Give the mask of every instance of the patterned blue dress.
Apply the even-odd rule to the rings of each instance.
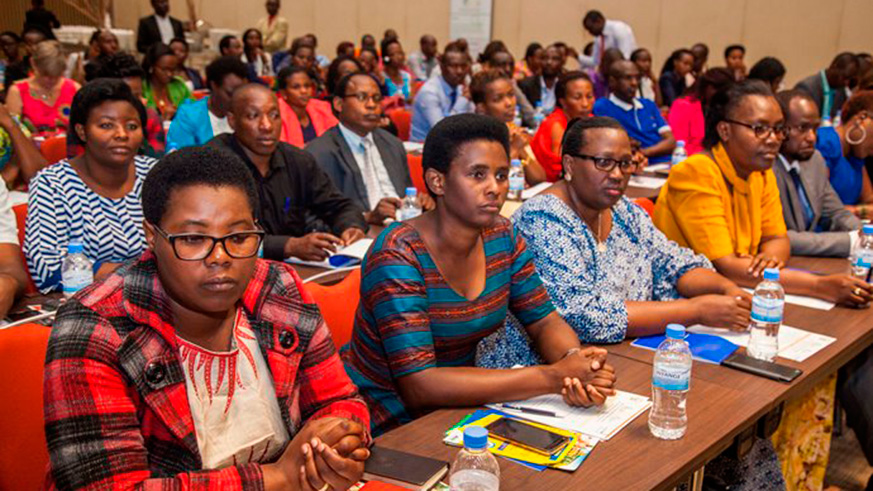
[[[557,196],[542,194],[526,202],[513,217],[515,229],[526,241],[533,256],[536,268],[559,313],[576,332],[583,343],[599,344],[620,342],[626,337],[628,318],[625,301],[664,301],[680,298],[676,286],[680,277],[691,269],[700,268],[712,269],[712,264],[704,257],[669,240],[656,228],[644,210],[625,197],[612,208],[613,225],[606,242],[606,252],[598,252],[595,237],[581,218]],[[541,363],[524,331],[515,320],[509,318],[505,328],[483,340],[478,347],[477,365],[492,368],[506,368],[517,364],[528,365]]]
[[[85,255],[94,263],[94,272],[105,262],[122,262],[139,256],[146,247],[145,237],[142,225],[143,219],[141,196],[142,185],[147,173],[157,161],[149,157],[137,156],[134,162],[136,176],[132,190],[123,198],[111,199],[97,194],[83,181],[67,160],[63,160],[40,171],[30,182],[24,249],[28,267],[37,287],[43,294],[60,288],[62,262],[66,254],[68,244],[73,240],[83,243]]]

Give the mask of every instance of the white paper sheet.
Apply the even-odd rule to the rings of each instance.
[[[523,190],[522,193],[522,199],[527,200],[535,196],[549,187],[554,183],[548,182],[544,182]]]
[[[802,362],[825,347],[836,341],[835,338],[791,327],[783,324],[779,329],[778,342],[779,348],[777,356],[798,362]],[[739,346],[748,347],[750,334],[746,332],[736,332],[699,325],[695,325],[688,328],[689,332],[709,334],[721,337]]]
[[[655,164],[647,165],[644,169],[645,171],[654,172],[665,171],[670,169],[670,163],[658,163],[660,164]]]
[[[374,239],[367,238],[359,240],[344,248],[340,249],[330,256],[339,255],[348,256],[356,259],[358,263],[362,261]],[[342,267],[352,266],[354,262],[347,263],[341,266],[334,266],[329,263],[329,258],[322,261],[306,261],[292,257],[286,259],[285,262],[295,264],[317,267],[328,269],[336,269]]]
[[[404,150],[408,153],[415,152],[419,152],[419,153],[423,151],[423,142],[414,142],[404,141],[403,144]]]
[[[785,294],[785,301],[791,304],[821,310],[828,311],[835,307],[835,303],[812,297],[789,294]],[[743,289],[752,294],[753,294],[755,290],[748,288]]]
[[[652,177],[646,176],[635,176],[630,177],[629,186],[640,188],[649,189],[659,189],[665,184],[667,180],[663,178]]]
[[[601,407],[580,408],[567,405],[559,394],[543,395],[523,401],[518,401],[510,404],[555,412],[559,417],[542,416],[508,409],[498,404],[489,404],[488,407],[499,410],[520,418],[560,428],[579,432],[603,440],[608,440],[652,405],[648,397],[622,391],[617,391],[616,395],[607,399],[606,403]]]

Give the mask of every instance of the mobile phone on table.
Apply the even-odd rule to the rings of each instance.
[[[501,418],[486,426],[490,436],[501,441],[505,441],[535,452],[546,455],[552,455],[570,441],[570,437],[552,432],[515,419]]]
[[[753,358],[745,354],[735,352],[721,363],[725,366],[782,382],[790,382],[802,374],[801,370],[791,367]]]

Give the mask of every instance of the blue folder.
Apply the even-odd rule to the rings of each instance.
[[[694,359],[704,362],[720,364],[740,347],[735,344],[730,342],[718,336],[708,334],[692,333],[686,333],[685,341],[688,343]],[[655,335],[657,336],[642,337],[635,340],[630,345],[651,350],[657,350],[658,346],[666,339],[666,335]]]

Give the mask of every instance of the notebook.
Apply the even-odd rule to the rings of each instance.
[[[338,249],[336,253],[331,254],[328,258],[323,261],[307,261],[292,257],[286,259],[285,262],[295,264],[318,267],[328,269],[336,269],[353,266],[361,263],[366,254],[373,242],[373,239],[365,238],[357,241],[346,247]]]
[[[405,488],[424,491],[431,489],[448,472],[449,464],[445,461],[424,457],[400,451],[374,445],[371,449],[371,457],[366,461],[363,479],[369,481],[374,480],[384,482]]]
[[[736,351],[739,346],[718,336],[707,334],[691,333],[687,333],[685,339],[689,345],[694,359],[704,362],[710,363],[719,364]],[[658,336],[641,337],[632,342],[630,345],[651,350],[657,350],[658,346],[666,339],[666,335],[656,335]]]

